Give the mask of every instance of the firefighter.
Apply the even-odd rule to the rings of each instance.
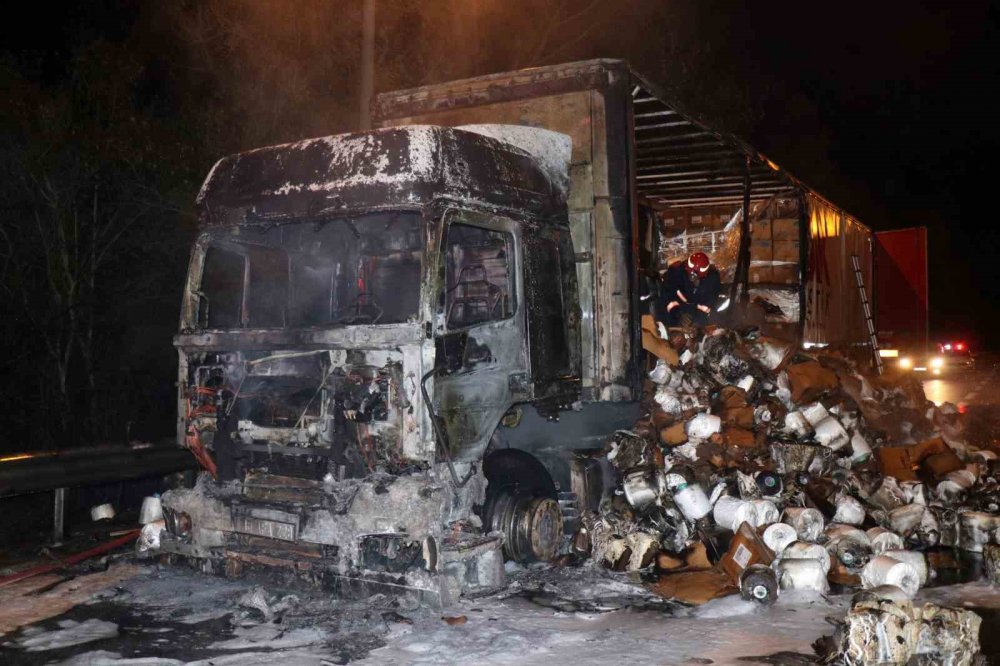
[[[719,272],[712,264],[706,253],[695,252],[685,261],[677,261],[668,268],[661,285],[656,318],[667,327],[686,326],[705,326],[717,305],[721,288],[721,280]]]

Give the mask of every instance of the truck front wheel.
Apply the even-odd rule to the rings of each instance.
[[[491,532],[500,532],[504,538],[503,551],[505,558],[519,562],[546,561],[554,559],[558,552],[563,538],[562,518],[555,486],[545,467],[530,454],[514,449],[507,449],[490,454],[484,462],[484,472],[488,482],[483,513],[484,526]]]

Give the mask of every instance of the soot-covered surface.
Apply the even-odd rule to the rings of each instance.
[[[316,589],[276,589],[256,581],[230,581],[179,568],[150,566],[63,614],[23,627],[0,638],[0,663],[16,665],[55,664],[86,665],[275,664],[526,664],[627,662],[631,664],[751,664],[796,665],[819,663],[812,644],[834,632],[830,620],[842,618],[850,604],[850,594],[826,596],[800,592],[783,594],[774,607],[764,608],[731,595],[692,609],[651,595],[639,577],[586,565],[573,568],[509,568],[511,586],[503,593],[463,602],[443,611],[380,595],[361,601],[338,600]],[[1000,591],[983,581],[923,589],[916,600],[970,608],[982,614],[984,655],[996,655],[1000,648],[989,636],[1000,634]]]

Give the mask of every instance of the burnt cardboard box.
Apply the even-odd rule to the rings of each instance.
[[[796,219],[785,219],[779,218],[771,221],[772,239],[778,241],[799,241],[799,221]]]
[[[879,471],[885,476],[892,476],[901,481],[919,481],[916,472],[924,461],[932,457],[945,456],[934,463],[940,469],[947,469],[945,464],[949,453],[954,454],[940,438],[936,438],[917,444],[908,446],[888,447],[882,447],[875,450]]]
[[[772,225],[770,219],[752,220],[752,239],[755,241],[759,239],[762,240],[772,240]]]
[[[662,443],[669,446],[674,446],[683,444],[689,440],[685,430],[685,422],[681,421],[667,427],[661,429],[659,436]]]
[[[772,241],[753,238],[751,244],[751,260],[772,261],[773,254]]]
[[[772,282],[778,284],[791,285],[798,284],[800,279],[798,261],[793,264],[783,264],[772,266]]]
[[[815,361],[808,361],[789,365],[787,371],[793,402],[800,404],[814,399],[826,391],[834,389],[838,386],[838,379],[836,373]]]
[[[708,601],[735,593],[739,591],[738,585],[733,585],[726,573],[714,568],[705,570],[684,571],[662,575],[658,580],[649,586],[653,592],[665,598],[672,599],[689,605],[700,605]]]
[[[793,241],[787,240],[778,240],[772,242],[772,254],[774,261],[798,262],[800,257],[800,252],[798,240]]]
[[[671,347],[667,341],[659,337],[658,328],[655,321],[651,315],[643,315],[641,319],[642,337],[642,346],[644,350],[665,361],[669,364],[675,366],[679,364],[679,357],[676,351]]]
[[[730,544],[729,550],[720,558],[719,565],[728,576],[732,584],[738,587],[743,571],[753,564],[759,564],[770,565],[774,558],[774,554],[764,542],[762,538],[748,523],[743,522],[736,532]]]
[[[753,266],[748,270],[749,282],[752,284],[768,284],[773,282],[773,271],[771,266]]]
[[[744,448],[753,448],[756,444],[756,440],[753,431],[737,425],[732,425],[724,427],[722,434],[725,443],[730,446],[734,446]],[[752,410],[750,416],[752,421]],[[749,410],[749,407],[744,409]]]

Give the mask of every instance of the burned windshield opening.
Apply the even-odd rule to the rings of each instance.
[[[400,324],[417,316],[421,278],[422,232],[419,212],[384,212],[349,218],[308,220],[265,226],[242,226],[214,232],[206,252],[199,297],[198,326],[210,329],[243,328],[301,328],[361,323],[374,324]]]

